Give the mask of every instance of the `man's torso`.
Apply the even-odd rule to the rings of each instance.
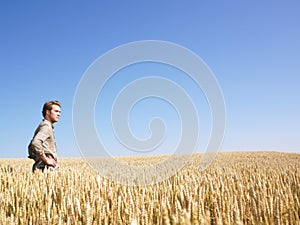
[[[54,135],[54,128],[52,124],[48,121],[44,119],[39,125],[35,131],[34,136],[29,145],[28,148],[29,158],[34,158],[35,161],[39,160],[39,155],[43,154],[44,153],[47,157],[51,157],[57,160],[57,153]],[[30,157],[31,155],[34,157]]]

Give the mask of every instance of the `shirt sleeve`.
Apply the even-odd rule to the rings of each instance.
[[[49,127],[49,126],[45,124],[41,126],[34,137],[31,143],[31,146],[34,151],[39,155],[42,155],[44,152],[44,144],[47,139],[51,136],[51,127]]]

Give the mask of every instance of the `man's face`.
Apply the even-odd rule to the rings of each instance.
[[[52,109],[51,110],[47,110],[47,119],[52,123],[58,122],[60,115],[60,107],[57,105],[52,105]]]

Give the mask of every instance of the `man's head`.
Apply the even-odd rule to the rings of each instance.
[[[60,114],[61,103],[58,101],[49,101],[44,104],[42,112],[44,118],[52,123],[54,123],[58,121]]]

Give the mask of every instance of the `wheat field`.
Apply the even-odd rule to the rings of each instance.
[[[124,186],[102,177],[95,171],[87,165],[84,159],[76,159],[64,158],[60,159],[60,169],[58,173],[44,172],[31,173],[32,160],[27,159],[0,159],[0,174],[1,178],[0,189],[0,224],[126,224],[283,224],[300,224],[300,154],[273,152],[234,152],[230,153],[219,153],[211,165],[204,171],[198,170],[202,155],[198,154],[193,155],[188,165],[172,177],[157,184],[145,186]],[[140,163],[158,160],[159,156],[139,158]],[[136,159],[128,157],[128,162]],[[123,173],[116,168],[117,172]]]

